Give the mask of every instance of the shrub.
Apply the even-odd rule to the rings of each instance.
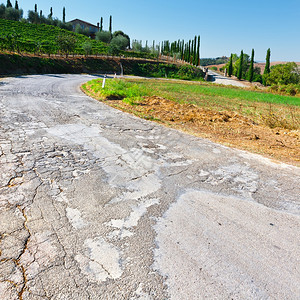
[[[295,96],[298,94],[300,94],[300,85],[293,84],[285,85],[280,85],[272,84],[274,85],[270,86],[268,90],[271,92],[282,94],[286,94],[291,96]]]
[[[84,50],[86,56],[90,54],[92,50],[92,46],[91,42],[88,41],[86,42],[82,45],[82,49]]]
[[[109,43],[110,42],[112,37],[111,32],[107,31],[100,31],[96,33],[96,40],[101,41],[105,43]]]
[[[128,44],[128,39],[125,37],[121,35],[120,35],[113,37],[110,43],[110,45],[114,45],[119,51],[124,50],[125,50]]]
[[[299,84],[300,82],[300,73],[298,67],[295,62],[291,62],[289,63],[283,64],[279,64],[272,67],[270,73],[266,75],[266,84],[269,85],[280,84],[278,85]]]

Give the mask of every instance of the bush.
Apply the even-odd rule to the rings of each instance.
[[[291,85],[287,85],[286,88],[286,93],[292,96],[294,96],[300,92],[300,88],[299,86],[290,84]]]
[[[128,39],[126,37],[119,35],[117,36],[112,38],[111,42],[110,43],[109,49],[111,48],[115,50],[113,51],[118,53],[122,50],[125,50],[128,44]]]
[[[6,8],[5,17],[8,20],[18,21],[22,18],[23,14],[23,11],[22,10],[18,10],[14,8],[10,7],[8,8]]]
[[[124,49],[124,51],[127,47],[130,48],[130,40],[129,36],[122,31],[116,31],[114,32],[112,37],[115,38],[119,36],[124,37],[126,39],[127,43]]]
[[[275,84],[269,87],[269,91],[272,92],[282,94],[291,95],[289,96],[294,96],[298,94],[300,94],[300,84],[296,85],[297,84],[281,85],[277,85]]]
[[[161,78],[164,77],[177,79],[190,80],[201,80],[203,77],[203,73],[201,69],[194,67],[190,65],[183,65],[179,67],[173,64],[164,64],[138,63],[132,71],[133,74],[138,76],[153,77]]]
[[[91,42],[88,41],[86,42],[82,45],[82,49],[84,50],[86,56],[90,54],[92,50],[92,46]]]
[[[110,42],[112,37],[111,32],[107,31],[100,31],[96,33],[96,40],[101,41],[105,43],[109,43]]]
[[[218,68],[214,66],[210,68],[213,70],[216,71],[218,70]]]
[[[298,67],[295,62],[291,62],[289,63],[283,64],[279,64],[271,67],[271,71],[270,73],[265,75],[265,79],[266,85],[276,85],[274,84],[280,85],[299,84],[300,82],[300,73]]]

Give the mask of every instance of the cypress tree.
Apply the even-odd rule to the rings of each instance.
[[[42,18],[42,10],[40,10],[40,18]]]
[[[100,31],[103,31],[103,17],[101,17],[100,24]]]
[[[53,14],[53,10],[51,6],[50,11],[49,17],[52,18]]]
[[[231,54],[229,64],[228,76],[231,77],[233,73],[233,60],[232,62],[233,58],[233,54]]]
[[[270,47],[267,51],[266,59],[266,63],[264,71],[264,74],[269,74],[270,72],[270,60],[271,52]]]
[[[112,32],[112,16],[110,16],[109,27],[109,32]]]
[[[194,56],[193,60],[193,64],[196,65],[197,65],[197,36],[195,36],[194,39],[194,51],[193,51],[194,53],[193,58]]]
[[[191,52],[191,40],[189,40],[188,49],[188,57],[187,62],[189,62],[190,64]]]
[[[16,0],[15,3],[15,9],[18,10],[19,10],[18,1]]]
[[[253,81],[254,69],[254,49],[252,49],[251,61],[249,71],[248,79],[251,83]]]
[[[37,4],[35,4],[34,9],[35,13],[37,13]]]
[[[239,65],[238,70],[237,77],[240,81],[242,77],[242,73],[243,59],[243,49],[241,52]]]
[[[188,59],[188,43],[185,44],[184,57],[184,59],[187,63]]]
[[[184,40],[182,40],[181,49],[181,59],[184,60]]]
[[[63,7],[63,23],[65,23],[65,19],[66,15],[65,11],[65,7]]]
[[[266,59],[266,63],[263,75],[263,84],[266,85],[266,79],[268,75],[270,72],[270,58],[271,54],[270,47],[267,51]]]
[[[11,0],[7,0],[7,4],[6,7],[8,8],[12,7],[12,5],[10,1]]]
[[[194,60],[194,40],[192,40],[191,43],[191,52],[190,63],[193,64]]]
[[[199,66],[200,66],[200,34],[198,37],[197,55],[197,60],[196,65]]]

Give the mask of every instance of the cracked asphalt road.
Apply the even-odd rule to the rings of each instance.
[[[273,162],[260,156],[218,145],[206,140],[184,134],[115,110],[84,95],[79,88],[80,84],[94,78],[87,75],[43,75],[4,79],[0,87],[0,293],[0,299],[233,299],[300,299],[300,209],[299,168]]]

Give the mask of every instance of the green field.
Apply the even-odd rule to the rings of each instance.
[[[212,84],[201,82],[186,82],[159,80],[146,80],[129,79],[125,80],[109,80],[104,91],[101,88],[102,81],[96,80],[89,82],[89,84],[97,95],[102,95],[104,99],[108,96],[111,100],[115,95],[118,98],[125,98],[127,102],[135,103],[136,99],[140,99],[144,96],[159,96],[180,103],[189,103],[201,107],[215,111],[232,111],[250,118],[256,122],[260,123],[262,122],[271,127],[279,126],[294,129],[300,129],[300,97],[285,96],[233,87],[216,86]]]
[[[241,101],[250,105],[257,102],[262,102],[276,104],[287,104],[291,105],[300,106],[300,98],[291,96],[286,96],[262,92],[246,90],[242,88],[229,87],[219,86],[215,86],[211,84],[207,84],[187,85],[180,83],[163,83],[159,82],[157,85],[150,83],[149,87],[152,89],[156,89],[165,94],[174,98],[174,100],[186,97],[189,101],[193,98],[196,100],[195,104],[201,104],[201,99],[212,100],[210,101],[215,102],[230,100]]]

